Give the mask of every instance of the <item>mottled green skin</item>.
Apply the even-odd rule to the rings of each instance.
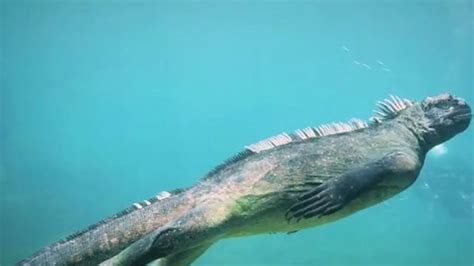
[[[462,128],[446,137],[436,135],[428,144],[426,136],[432,132],[421,104],[417,103],[403,111],[395,118],[355,131],[297,141],[251,155],[231,163],[185,191],[109,222],[65,243],[51,245],[36,255],[22,262],[25,265],[67,264],[86,265],[101,263],[105,265],[141,265],[154,261],[161,265],[188,265],[203,253],[207,248],[220,239],[274,232],[290,232],[334,221],[383,201],[399,193],[411,185],[419,174],[427,151],[435,145],[448,139],[466,128],[470,120]],[[288,210],[302,194],[314,188],[315,184],[337,178],[349,171],[382,159],[391,154],[390,164],[380,166],[387,170],[385,175],[373,185],[359,194],[335,213],[316,218],[289,221],[285,216]]]
[[[211,189],[209,194],[222,193],[222,187],[228,187],[232,191],[239,191],[230,194],[231,210],[226,219],[228,223],[228,237],[273,232],[285,232],[298,230],[333,221],[380,202],[401,192],[413,183],[421,168],[425,155],[425,151],[420,145],[418,138],[402,124],[395,121],[387,122],[380,126],[352,132],[312,139],[283,146],[258,154],[236,164],[220,175],[219,179],[224,180],[217,185],[211,180],[199,186]],[[302,192],[311,189],[314,185],[314,181],[325,180],[339,175],[355,167],[369,163],[393,152],[400,152],[400,164],[391,166],[396,170],[394,175],[385,178],[372,189],[364,193],[341,210],[331,215],[313,219],[289,222],[285,218],[285,213],[289,207]]]
[[[173,196],[159,204],[152,204],[145,209],[141,209],[103,224],[92,230],[90,230],[79,236],[67,241],[59,241],[48,246],[37,252],[28,258],[18,263],[18,265],[96,265],[115,255],[128,246],[150,232],[179,217],[178,214],[188,211],[189,205],[187,201],[183,201],[182,197]]]
[[[168,256],[158,261],[163,265],[187,265],[196,258],[209,246],[220,239],[274,232],[289,232],[319,225],[339,219],[392,197],[410,186],[415,180],[422,166],[428,147],[423,147],[421,134],[426,130],[417,122],[422,116],[418,106],[414,106],[402,113],[395,119],[360,130],[301,141],[294,142],[255,154],[229,165],[211,177],[200,182],[185,193],[192,203],[193,208],[181,218],[177,224],[168,224],[166,228],[179,228],[192,240],[175,233],[169,240],[163,240],[169,246],[177,246],[167,251]],[[393,174],[387,176],[371,189],[363,193],[345,207],[333,214],[322,217],[289,222],[285,217],[287,210],[302,193],[311,189],[314,185],[314,181],[327,180],[356,167],[363,165],[393,153],[397,154],[398,162],[386,167],[393,168]],[[164,256],[151,248],[151,244],[164,228],[160,228],[106,263],[111,264],[132,265],[150,261],[154,257]],[[134,260],[140,257],[148,257],[144,260]]]

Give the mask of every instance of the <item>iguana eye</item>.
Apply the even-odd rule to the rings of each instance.
[[[453,101],[441,101],[436,103],[435,103],[430,107],[435,107],[437,108],[452,111],[450,110],[454,109],[453,105],[454,105]]]

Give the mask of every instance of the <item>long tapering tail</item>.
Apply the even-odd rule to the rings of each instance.
[[[189,190],[178,189],[171,192],[162,192],[155,197],[142,202],[133,204],[133,206],[122,211],[110,217],[88,227],[46,247],[26,259],[22,260],[16,265],[96,265],[114,256],[131,244],[146,235],[186,212],[192,205],[190,198],[186,195]]]

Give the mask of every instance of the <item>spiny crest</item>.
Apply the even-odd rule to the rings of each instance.
[[[375,115],[369,119],[376,124],[382,123],[385,120],[391,119],[397,116],[400,112],[413,105],[411,101],[407,99],[402,99],[397,96],[390,95],[390,99],[385,99],[382,101],[377,102],[378,110],[374,110]]]
[[[159,192],[156,196],[151,198],[147,200],[145,200],[141,203],[137,202],[132,205],[135,209],[141,209],[152,204],[153,203],[157,201],[160,201],[170,197],[172,195],[170,192],[166,191]]]
[[[282,134],[277,135],[250,145],[244,147],[246,148],[246,149],[257,153],[258,152],[265,150],[271,149],[278,146],[286,144],[293,141],[292,137],[290,136],[286,133],[282,133]]]
[[[368,123],[360,119],[356,119],[354,118],[347,122],[324,124],[317,127],[309,127],[297,130],[292,134],[283,133],[263,140],[251,145],[245,146],[244,150],[230,158],[223,163],[217,166],[204,177],[204,180],[214,177],[215,174],[230,165],[243,160],[256,153],[272,149],[289,143],[332,135],[359,130],[369,127]],[[376,125],[391,117],[395,117],[398,113],[412,105],[413,105],[411,101],[406,99],[400,99],[399,97],[391,96],[391,100],[386,99],[385,101],[378,103],[379,107],[381,110],[379,116],[375,116],[371,119],[374,123],[371,125]]]
[[[292,134],[283,133],[263,140],[251,145],[245,146],[246,150],[257,153],[277,147],[291,142],[332,135],[363,129],[368,127],[368,125],[365,121],[358,119],[352,119],[348,122],[344,122],[325,124],[315,127],[309,127],[297,130]],[[402,99],[397,96],[390,95],[389,99],[385,99],[377,103],[378,110],[374,110],[375,115],[369,119],[375,124],[379,124],[386,120],[392,119],[404,110],[413,105],[412,101],[406,99]]]
[[[173,195],[179,194],[186,189],[177,189],[170,192],[166,191],[163,191],[159,193],[154,197],[139,203],[133,203],[132,206],[127,208],[116,214],[112,216],[102,220],[82,230],[77,232],[70,235],[64,239],[57,242],[59,244],[76,238],[88,232],[97,228],[102,225],[133,212],[137,210],[142,209],[156,202],[158,202],[170,197]]]
[[[207,174],[203,179],[205,180],[211,177],[215,174],[229,165],[236,162],[244,159],[253,154],[253,152],[247,149],[244,150],[236,154],[225,161],[221,164],[216,166],[214,169],[207,173]]]
[[[303,129],[299,129],[295,131],[295,133],[290,135],[286,133],[279,134],[279,135],[268,138],[251,145],[245,146],[246,149],[255,153],[271,149],[294,141],[303,140],[331,135],[339,134],[340,133],[349,132],[365,128],[368,126],[366,122],[362,120],[353,118],[348,122],[344,122],[325,124],[321,125],[317,127],[308,127]]]

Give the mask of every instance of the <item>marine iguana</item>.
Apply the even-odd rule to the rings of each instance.
[[[292,134],[283,133],[248,146],[244,150],[217,167],[198,183],[190,188],[161,193],[157,196],[139,203],[117,214],[49,246],[19,263],[21,265],[142,265],[153,262],[163,265],[188,265],[206,251],[212,244],[221,239],[273,232],[292,232],[334,221],[388,199],[410,186],[418,176],[428,150],[438,144],[448,140],[468,127],[472,116],[470,108],[462,99],[446,94],[415,102],[393,96],[378,103],[378,108],[369,123],[356,119],[343,123],[335,123],[297,130]]]

